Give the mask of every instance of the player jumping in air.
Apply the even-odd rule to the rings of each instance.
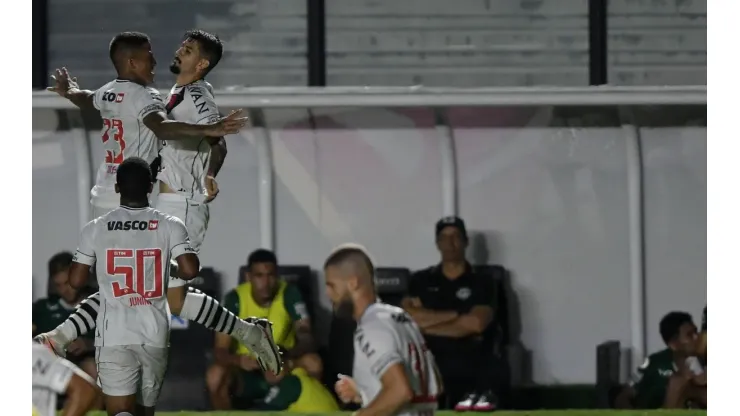
[[[149,207],[148,196],[152,189],[150,165],[139,157],[130,157],[117,167],[115,190],[120,194],[120,207],[90,222],[83,227],[70,271],[69,284],[80,289],[88,282],[90,267],[95,267],[100,291],[101,312],[98,316],[95,341],[98,378],[104,394],[106,407],[110,415],[153,414],[166,371],[171,316],[165,293],[169,279],[170,258],[174,258],[178,265],[177,273],[183,279],[190,280],[198,275],[199,259],[191,247],[186,227],[180,220]],[[259,339],[259,330],[253,327],[247,330]]]
[[[55,356],[44,346],[37,344],[32,345],[32,390],[33,416],[57,416],[56,403],[58,394],[65,394],[67,398],[60,416],[83,416],[94,407],[95,401],[99,396],[99,392],[93,380],[83,371],[67,360]]]
[[[189,114],[182,120],[169,120],[167,114],[168,110],[155,89],[144,87],[153,81],[153,69],[156,63],[152,54],[148,35],[135,32],[124,32],[113,38],[110,49],[111,58],[118,73],[118,79],[93,92],[79,89],[75,79],[70,77],[66,69],[58,70],[55,77],[56,85],[49,89],[67,98],[81,108],[98,108],[104,120],[103,141],[107,148],[105,160],[98,173],[98,182],[92,192],[93,214],[99,215],[112,209],[112,179],[118,166],[131,155],[139,155],[151,164],[158,156],[156,138],[167,140],[171,146],[177,141],[202,143],[204,137],[213,137],[215,152],[209,163],[209,179],[204,179],[210,189],[201,203],[216,196],[217,186],[213,178],[223,162],[225,151],[222,135],[236,132],[246,124],[246,118],[240,118],[241,109],[224,118],[219,117],[215,106],[207,108],[216,113],[201,117]],[[181,280],[175,278],[173,286],[167,294],[172,312],[182,317],[199,323],[213,330],[231,335],[241,341],[246,335],[242,329],[252,324],[241,320],[220,305],[216,300],[193,288],[186,289]],[[49,344],[57,353],[61,353],[68,343],[93,329],[100,306],[99,294],[95,293],[85,300],[70,318],[54,330],[38,337]],[[202,242],[208,217],[207,207],[199,206],[191,216],[184,206],[193,199],[187,198],[180,204],[165,197],[166,202],[157,208],[184,220],[195,238],[196,251]],[[202,36],[196,42],[202,46],[192,63],[200,79],[219,61],[223,47],[218,39],[200,31]],[[272,338],[270,323],[265,320],[254,320],[268,338],[268,344],[254,351],[261,366],[272,371],[280,371],[280,357]],[[191,94],[192,106],[198,112],[206,108]],[[169,164],[167,169],[176,170],[175,164]]]
[[[442,392],[441,382],[432,353],[427,349],[420,330],[407,313],[400,308],[377,302],[373,280],[374,266],[364,248],[356,245],[344,245],[336,249],[325,262],[326,289],[335,311],[340,316],[351,317],[358,323],[354,338],[354,355],[353,378],[341,375],[335,386],[339,398],[346,403],[353,402],[363,405],[356,415],[376,415],[380,416],[403,415],[425,416],[433,415],[437,407],[437,395]]]

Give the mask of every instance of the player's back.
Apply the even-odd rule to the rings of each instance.
[[[93,196],[105,193],[113,193],[117,168],[125,159],[134,156],[140,157],[151,163],[157,156],[159,148],[155,134],[145,126],[142,120],[144,116],[154,111],[162,111],[164,106],[157,90],[130,81],[117,79],[106,84],[94,93],[93,104],[100,112],[103,123],[101,134],[104,151],[104,159],[98,170],[97,179],[93,192]]]
[[[355,335],[355,353],[353,377],[360,390],[364,406],[372,401],[382,388],[380,376],[391,363],[402,361],[414,393],[412,403],[399,414],[406,415],[431,415],[437,407],[437,397],[441,392],[442,385],[437,370],[433,355],[427,348],[422,334],[417,325],[403,309],[383,303],[376,303],[367,308],[359,322]]]
[[[97,321],[96,346],[143,344],[158,347],[167,347],[169,335],[170,312],[166,297],[171,251],[170,233],[173,221],[178,220],[151,207],[135,208],[121,206],[92,222],[92,244],[96,265],[96,272],[102,299]]]
[[[205,136],[200,138],[183,138],[172,141],[167,141],[160,152],[162,159],[161,170],[156,178],[168,185],[172,190],[191,199],[203,202],[206,194],[205,185],[205,177],[210,159],[211,147]],[[175,85],[171,90],[166,100],[166,106],[169,117],[174,120],[197,124],[210,124],[218,121],[220,117],[218,109],[215,103],[211,85],[203,80],[199,80],[190,84],[182,86]]]
[[[40,344],[33,344],[32,349],[32,397],[33,407],[39,416],[56,416],[56,408],[57,394],[63,393],[66,389],[68,383],[74,373],[74,368],[71,364],[57,357],[49,351],[47,347]]]

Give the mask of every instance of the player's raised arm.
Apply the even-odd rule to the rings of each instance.
[[[96,258],[94,248],[94,241],[95,225],[98,220],[94,220],[86,224],[83,228],[80,234],[79,243],[69,270],[69,284],[73,287],[79,289],[83,288],[88,281],[90,268],[95,264]]]
[[[73,104],[82,109],[87,108],[94,108],[94,97],[95,93],[93,91],[80,89],[78,84],[76,78],[70,76],[66,68],[55,69],[55,74],[51,75],[51,77],[54,81],[54,86],[48,87],[47,90],[54,92],[71,101]]]
[[[355,334],[355,352],[364,354],[370,366],[371,373],[381,381],[381,390],[373,400],[355,414],[359,416],[389,416],[396,415],[413,400],[414,394],[398,344],[391,331],[378,324],[370,326],[365,326]]]
[[[170,234],[170,249],[171,257],[175,259],[178,265],[177,273],[178,277],[184,280],[191,280],[197,276],[200,266],[199,259],[195,251],[191,246],[190,241],[186,227],[182,221],[175,217],[169,217],[168,219]]]

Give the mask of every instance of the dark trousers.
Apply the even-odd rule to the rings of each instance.
[[[462,349],[458,350],[447,348],[443,349],[432,349],[444,385],[444,393],[440,396],[439,403],[440,409],[451,409],[468,394],[473,392],[480,393],[491,391],[498,395],[501,391],[502,384],[505,379],[505,367],[500,359],[494,355],[492,351],[483,351],[479,349]]]

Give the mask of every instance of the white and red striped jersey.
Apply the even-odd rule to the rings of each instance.
[[[403,309],[383,303],[375,303],[366,309],[359,321],[354,337],[354,354],[353,377],[362,399],[363,406],[367,406],[379,393],[382,387],[381,378],[387,369],[395,364],[402,363],[415,394],[411,404],[401,411],[400,415],[424,416],[433,414],[437,407],[437,396],[441,393],[442,385],[433,355],[426,347],[423,337],[417,325]]]
[[[94,93],[93,104],[100,112],[103,123],[101,134],[104,150],[104,158],[99,168],[95,185],[91,192],[93,197],[110,197],[117,199],[114,188],[118,166],[126,159],[133,156],[140,157],[150,163],[156,158],[159,150],[159,145],[153,132],[146,127],[143,122],[144,117],[154,112],[165,112],[165,106],[157,90],[130,81],[117,79],[104,85]]]
[[[187,229],[182,221],[150,207],[136,208],[121,206],[90,222],[82,229],[79,244],[74,258],[75,262],[91,266],[95,265],[101,300],[98,316],[95,342],[95,346],[130,345],[137,344],[164,348],[168,346],[171,315],[166,294],[170,271],[170,260],[186,253],[194,253],[189,240]]]

